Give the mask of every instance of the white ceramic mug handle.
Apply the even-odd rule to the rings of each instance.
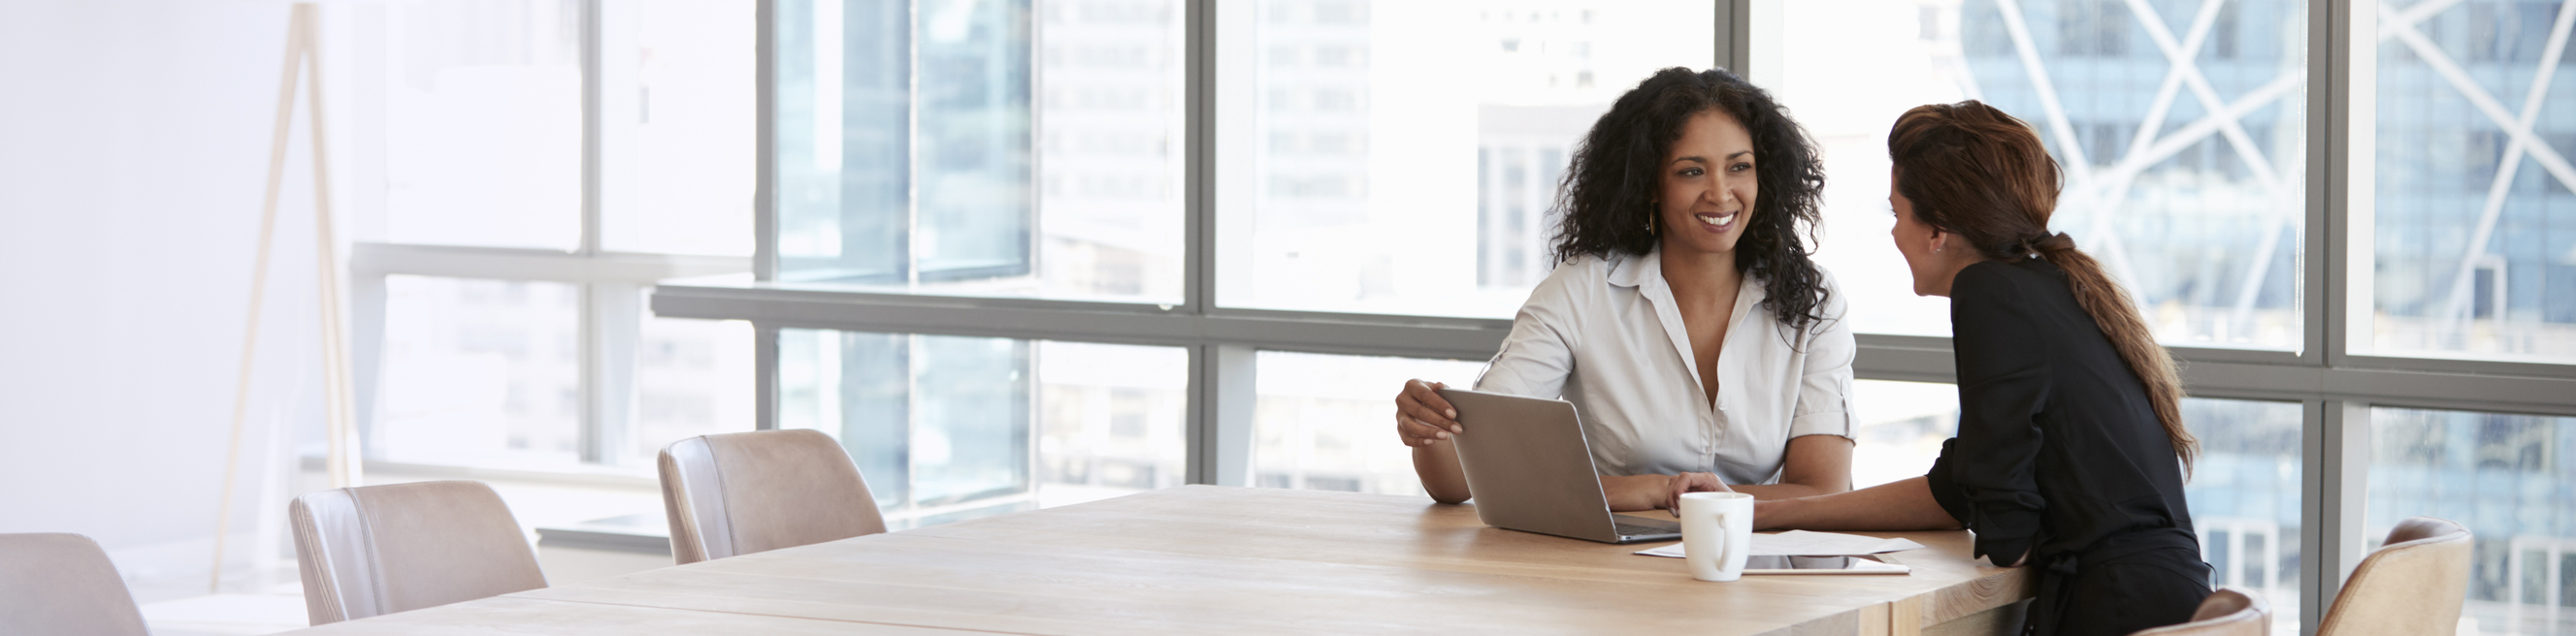
[[[1728,558],[1728,553],[1732,547],[1729,538],[1732,534],[1727,523],[1729,515],[1720,514],[1712,516],[1717,529],[1717,539],[1713,542],[1719,546],[1715,559],[1718,564],[1718,568],[1722,573]]]

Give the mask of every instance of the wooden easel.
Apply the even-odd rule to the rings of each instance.
[[[324,368],[328,450],[325,468],[334,489],[361,484],[361,466],[356,447],[353,383],[347,350],[329,184],[318,40],[318,7],[310,3],[297,3],[292,8],[260,226],[260,232],[234,404],[215,537],[209,592],[219,592],[230,521],[265,291],[299,78],[309,76],[308,102],[315,202],[318,299]]]

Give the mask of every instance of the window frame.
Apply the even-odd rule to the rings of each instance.
[[[376,465],[434,474],[494,475],[494,470],[471,466],[423,465],[383,461],[376,408],[381,378],[387,307],[386,277],[400,275],[579,284],[579,456],[583,468],[598,470],[567,473],[510,470],[497,472],[539,481],[610,481],[621,484],[650,486],[649,464],[622,464],[633,423],[635,355],[647,309],[641,293],[659,280],[751,273],[751,257],[606,251],[604,185],[613,179],[606,149],[615,142],[601,113],[634,106],[609,93],[611,80],[633,78],[606,67],[604,53],[618,33],[633,28],[631,11],[606,10],[609,0],[581,0],[578,9],[581,85],[581,110],[579,242],[573,250],[361,241],[352,242],[348,261],[355,399],[365,460]]]
[[[1240,309],[1217,306],[1217,167],[1216,0],[1185,0],[1185,300],[1176,305],[850,292],[825,287],[775,283],[772,126],[774,0],[761,0],[758,11],[759,157],[752,285],[659,284],[649,302],[657,316],[752,320],[757,335],[759,427],[775,426],[777,330],[791,327],[1181,346],[1189,350],[1188,483],[1250,485],[1256,350],[1475,359],[1488,359],[1511,327],[1507,320]],[[2294,402],[2303,404],[2300,631],[2310,635],[2371,540],[2363,535],[2373,406],[2576,416],[2576,365],[2367,354],[2373,230],[2377,6],[2329,0],[2309,0],[2307,17],[2305,210],[2299,267],[2302,338],[2298,351],[2173,347],[2188,393],[2196,397]],[[1712,0],[1717,6],[1715,64],[1743,70],[1757,83],[1781,73],[1783,0]],[[1855,374],[1858,379],[1954,383],[1954,365],[1949,338],[1859,333]]]

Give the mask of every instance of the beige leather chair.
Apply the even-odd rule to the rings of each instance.
[[[128,590],[106,553],[92,539],[76,534],[40,533],[32,534],[0,534],[0,634],[22,636],[147,636],[146,626]]]
[[[2188,623],[2137,632],[2131,636],[2270,636],[2271,609],[2261,596],[2249,590],[2227,587],[2215,591],[2203,601]]]
[[[547,586],[530,546],[505,503],[485,484],[469,481],[442,481],[335,489],[302,495],[291,503],[290,512],[311,625],[317,625],[425,608]]]
[[[2455,631],[2461,615],[2472,558],[2471,532],[2456,522],[2427,517],[2413,517],[2400,523],[2392,530],[2384,546],[2363,560],[2346,582],[2319,627],[2317,636],[2355,636],[2447,634]]]
[[[659,468],[675,561],[684,564],[885,532],[885,525],[871,493],[846,451],[831,437],[813,430],[775,430],[693,437],[673,443],[659,455]]]

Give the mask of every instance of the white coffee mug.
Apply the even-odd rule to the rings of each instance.
[[[1680,516],[1687,564],[1695,579],[1706,581],[1734,581],[1741,577],[1749,556],[1753,522],[1754,500],[1750,495],[1731,492],[1693,492],[1680,495]]]

